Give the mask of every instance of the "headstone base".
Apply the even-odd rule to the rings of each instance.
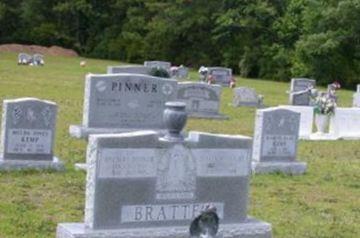
[[[252,172],[255,174],[261,174],[279,172],[286,174],[295,175],[300,175],[305,173],[307,168],[307,164],[304,162],[300,162],[297,161],[293,162],[252,162]]]
[[[80,125],[70,125],[69,129],[69,133],[71,137],[77,138],[79,139],[83,138],[87,139],[90,134],[109,134],[124,133],[128,132],[142,130],[140,129],[134,129],[114,128],[93,128],[87,127]],[[165,133],[165,130],[157,130],[161,133]]]
[[[208,119],[226,120],[230,119],[229,118],[228,116],[220,114],[209,114],[207,115],[203,114],[191,113],[187,115],[189,116],[187,117],[191,118]]]
[[[170,238],[189,238],[189,227],[180,227],[149,228],[114,230],[92,230],[88,228],[87,229],[83,223],[63,223],[58,225],[57,230],[56,238]],[[253,219],[249,219],[246,222],[237,224],[221,224],[218,234],[216,238],[272,238],[272,229],[270,224]]]
[[[24,160],[8,160],[0,158],[0,171],[24,170],[26,169],[47,170],[45,169],[61,171],[65,170],[65,168],[63,162],[56,157],[55,158],[54,156],[53,161],[44,161]]]

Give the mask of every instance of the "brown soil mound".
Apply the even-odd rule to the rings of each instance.
[[[2,44],[4,45],[0,45],[0,52],[9,52],[22,53],[20,52],[26,53],[33,54],[37,53],[50,56],[62,56],[73,57],[77,57],[78,55],[76,51],[70,49],[66,49],[58,46],[44,47],[45,46],[31,45],[11,44]]]

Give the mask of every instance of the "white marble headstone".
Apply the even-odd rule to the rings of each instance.
[[[356,139],[360,138],[360,108],[337,108],[336,107],[334,116],[331,117],[330,124],[330,133],[336,137],[336,138],[347,139]]]

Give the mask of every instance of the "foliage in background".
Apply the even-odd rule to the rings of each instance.
[[[18,43],[48,45],[58,45],[74,49],[86,56],[121,60],[140,64],[145,60],[166,60],[178,65],[182,64],[195,67],[202,65],[213,66],[218,65],[233,68],[234,72],[246,77],[263,78],[286,81],[293,77],[313,77],[321,84],[325,85],[336,80],[346,87],[353,87],[359,81],[357,76],[360,70],[360,0],[354,0],[218,0],[110,0],[106,1],[94,0],[1,0],[0,5],[0,43]]]

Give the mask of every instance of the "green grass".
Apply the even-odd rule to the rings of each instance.
[[[0,101],[20,97],[36,97],[55,101],[59,106],[55,152],[57,156],[66,162],[67,171],[62,173],[29,171],[23,172],[0,173],[0,237],[54,237],[57,222],[82,222],[85,196],[85,174],[74,170],[74,162],[84,162],[86,142],[68,137],[68,125],[81,123],[84,80],[86,73],[105,73],[107,65],[119,64],[111,61],[87,59],[87,66],[82,69],[79,65],[81,58],[46,57],[46,67],[36,67],[16,66],[16,55],[0,53]],[[360,237],[360,141],[340,141],[322,142],[300,141],[298,151],[298,159],[308,163],[308,172],[303,176],[292,177],[279,174],[253,176],[251,183],[249,214],[272,224],[274,237],[283,238],[302,238],[306,237],[321,238],[339,238]],[[190,119],[186,129],[218,133],[252,135],[255,109],[251,108],[233,108],[230,104],[232,96],[231,89],[223,89],[221,112],[229,116],[229,120],[225,121]],[[237,86],[247,86],[252,87],[265,96],[264,103],[269,106],[288,103],[285,92],[289,87],[289,83],[285,83],[237,78],[238,82]],[[352,91],[340,90],[340,106],[351,106]],[[192,71],[191,76],[195,79],[197,74]]]

